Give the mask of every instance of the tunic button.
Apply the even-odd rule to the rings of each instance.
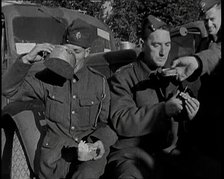
[[[73,79],[73,83],[76,83],[77,80],[75,79]]]
[[[72,114],[75,114],[75,111],[72,111]]]
[[[78,138],[76,136],[75,141],[78,142]]]
[[[73,99],[76,99],[76,95],[73,95]]]
[[[74,130],[76,128],[73,126],[72,125],[71,130]]]
[[[94,104],[94,101],[91,101],[91,104]]]
[[[54,99],[55,97],[53,94],[52,98]]]
[[[50,144],[47,143],[44,145],[48,146]]]

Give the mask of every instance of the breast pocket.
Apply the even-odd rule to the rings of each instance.
[[[62,122],[64,118],[65,106],[65,97],[62,95],[53,94],[49,94],[47,97],[46,104],[46,117],[54,121],[61,122]]]
[[[100,101],[98,99],[94,98],[83,98],[79,100],[80,108],[80,113],[79,111],[80,116],[79,125],[82,126],[93,126],[97,116],[98,110],[99,112],[99,107]]]

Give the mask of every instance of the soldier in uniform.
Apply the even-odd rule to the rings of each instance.
[[[176,67],[181,80],[188,78],[189,76],[193,79],[199,77],[201,84],[198,94],[198,99],[200,102],[200,108],[194,120],[188,125],[188,138],[185,147],[185,162],[183,162],[188,169],[197,176],[203,179],[217,179],[221,178],[221,173],[222,133],[221,135],[222,128],[221,122],[223,118],[223,85],[220,84],[223,79],[223,60],[221,56],[221,0],[201,0],[200,4],[202,16],[204,20],[206,28],[207,28],[208,36],[201,49],[193,56],[182,57],[176,60],[173,66]]]
[[[131,63],[119,69],[110,80],[111,94],[111,111],[110,115],[113,126],[118,136],[118,140],[112,147],[109,157],[108,168],[108,172],[113,179],[143,179],[150,178],[154,175],[153,172],[155,165],[154,154],[161,151],[170,145],[171,133],[171,126],[173,118],[179,115],[186,106],[187,113],[186,117],[192,119],[198,111],[199,106],[199,102],[186,93],[179,93],[175,91],[176,87],[158,76],[158,72],[166,63],[171,47],[171,42],[169,29],[166,23],[150,14],[143,23],[142,30],[142,37],[144,44],[136,62]],[[178,93],[183,98],[179,99]]]
[[[40,166],[39,179],[57,179],[62,178],[83,179],[92,178],[97,179],[104,173],[104,169],[107,161],[106,158],[109,152],[109,147],[114,144],[117,138],[116,134],[108,125],[108,121],[110,98],[109,86],[105,77],[97,71],[85,65],[86,58],[89,54],[91,45],[96,37],[96,28],[80,19],[76,19],[68,27],[63,37],[63,46],[67,48],[74,58],[70,62],[71,66],[65,65],[66,69],[54,60],[50,63],[50,58],[44,62],[48,68],[46,68],[42,71],[35,74],[27,74],[34,63],[41,61],[43,58],[39,52],[43,52],[51,53],[56,46],[46,43],[36,45],[30,52],[19,57],[4,76],[2,83],[2,93],[13,101],[21,100],[26,101],[34,99],[39,99],[44,103],[47,126],[47,131],[41,147]],[[70,74],[72,65],[72,76]]]
[[[190,76],[193,75],[202,75],[206,73],[211,74],[213,70],[215,70],[217,66],[222,63],[221,60],[221,0],[201,0],[200,3],[202,17],[205,23],[205,26],[209,35],[205,45],[203,43],[203,48],[197,53],[193,56],[186,56],[176,59],[173,64],[173,67],[177,67],[177,71],[179,75],[180,80],[184,80]]]

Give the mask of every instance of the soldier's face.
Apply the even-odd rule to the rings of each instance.
[[[204,19],[205,23],[208,33],[212,35],[216,35],[218,32],[221,26],[221,7],[214,6],[214,7],[208,10],[205,14]]]
[[[143,49],[145,54],[145,59],[148,65],[152,68],[160,67],[164,66],[167,60],[171,47],[171,40],[169,31],[161,29],[158,29],[150,34],[148,38],[145,40]]]
[[[66,48],[67,46],[75,56],[76,58],[76,64],[74,64],[75,69],[76,67],[75,72],[76,72],[84,65],[85,61],[84,59],[89,55],[90,49],[91,48],[87,48],[85,49],[82,47],[71,44],[65,44]]]

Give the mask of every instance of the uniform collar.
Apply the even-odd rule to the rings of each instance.
[[[87,72],[87,67],[85,63],[84,65],[78,72],[74,74],[73,78],[76,78],[78,80],[82,78],[83,78],[83,75],[84,77],[86,70]]]
[[[210,39],[214,42],[219,42],[221,39],[221,28],[216,35],[210,35]]]
[[[144,54],[145,53],[141,52],[138,57],[137,60],[137,67],[135,68],[135,72],[137,76],[138,80],[144,80],[149,79],[149,76],[153,74],[157,73],[157,69],[155,70],[151,70],[148,66],[144,61]],[[142,70],[136,70],[140,68]]]

